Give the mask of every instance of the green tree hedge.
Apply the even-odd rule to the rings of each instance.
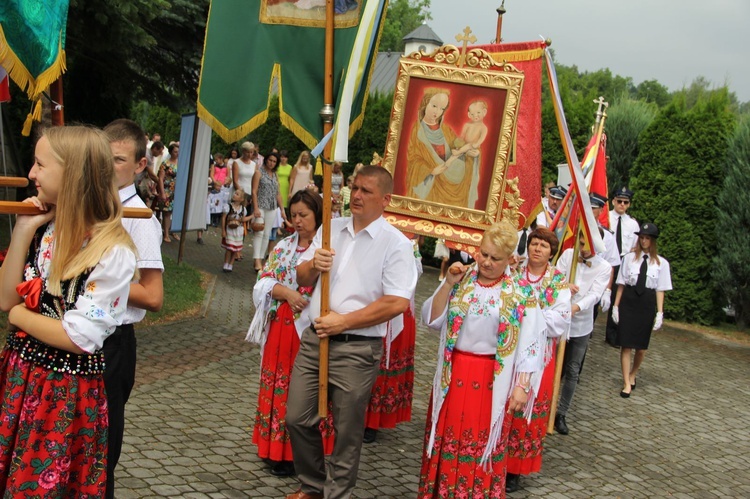
[[[657,112],[657,107],[644,101],[638,101],[628,98],[624,98],[609,108],[605,127],[607,134],[607,154],[609,158],[607,164],[607,171],[609,191],[614,192],[618,187],[629,184],[631,166],[639,154],[639,137],[642,131],[652,122]]]
[[[663,111],[642,134],[640,153],[631,171],[631,188],[635,191],[632,214],[642,223],[653,222],[660,228],[659,252],[670,261],[673,289],[666,295],[664,310],[667,316],[676,319],[709,324],[717,322],[721,317],[723,300],[712,282],[711,265],[718,243],[715,229],[717,221],[716,201],[724,179],[722,160],[729,135],[736,120],[728,108],[729,102],[727,89],[721,89],[709,94],[688,111],[684,98],[678,98]]]
[[[716,233],[719,242],[713,262],[713,277],[720,291],[734,308],[736,324],[741,328],[745,328],[750,320],[750,195],[750,120],[750,116],[745,116],[736,129],[728,144],[727,153],[724,163],[724,179],[723,188],[718,195],[717,206],[718,207]]]

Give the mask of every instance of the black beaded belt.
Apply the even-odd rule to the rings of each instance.
[[[75,375],[91,375],[104,373],[105,367],[104,355],[101,350],[91,354],[76,354],[58,349],[42,343],[26,333],[18,332],[12,332],[8,334],[7,343],[8,347],[16,351],[23,360],[36,364],[56,372],[63,372]]]
[[[337,335],[329,336],[329,341],[342,342],[366,341],[383,340],[379,337],[363,336],[364,335],[344,334],[343,333]]]

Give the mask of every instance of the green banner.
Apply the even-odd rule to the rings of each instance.
[[[324,0],[212,0],[208,18],[197,103],[199,116],[227,142],[235,142],[266,122],[274,76],[278,77],[279,104],[282,124],[311,148],[322,138],[322,125],[319,113],[323,106],[325,30]],[[336,0],[334,47],[334,95],[337,101],[365,2],[378,0]],[[371,70],[377,47],[376,43],[368,61],[366,84],[354,102],[351,121],[354,128],[361,125]],[[377,31],[381,28],[384,13],[378,20]]]
[[[0,63],[7,71],[13,81],[26,91],[31,99],[37,99],[42,92],[65,71],[65,37],[69,0],[1,0],[0,5]]]

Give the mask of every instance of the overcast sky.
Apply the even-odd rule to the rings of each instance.
[[[716,87],[726,83],[741,101],[750,101],[750,61],[747,36],[750,23],[750,0],[506,0],[502,35],[504,41],[528,41],[543,36],[551,39],[557,62],[568,66],[575,65],[582,71],[593,71],[608,67],[613,74],[632,78],[635,84],[654,79],[673,91],[689,85],[698,76],[704,76]],[[469,25],[480,43],[489,43],[495,38],[497,14],[495,10],[503,0],[431,0],[432,20],[427,23],[446,44],[456,44],[454,37]]]

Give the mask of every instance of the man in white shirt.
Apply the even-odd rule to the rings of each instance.
[[[611,303],[611,290],[615,279],[614,272],[614,268],[619,266],[621,261],[621,257],[618,251],[613,233],[605,227],[598,225],[601,230],[605,251],[599,255],[613,267],[611,278],[601,299],[601,305],[602,311],[606,312],[610,307]],[[590,202],[595,219],[598,221],[602,211],[608,202],[605,197],[597,193],[590,193]],[[595,307],[594,316],[594,322],[598,312]]]
[[[106,366],[104,377],[109,415],[106,498],[114,498],[114,471],[120,456],[124,430],[124,409],[135,381],[136,357],[136,342],[133,325],[143,319],[147,311],[160,311],[163,301],[163,288],[162,273],[164,269],[161,256],[161,226],[153,214],[150,219],[122,219],[123,225],[132,238],[137,250],[137,266],[140,272],[139,281],[131,283],[127,309],[122,324],[104,341],[103,350]],[[108,136],[114,159],[114,168],[122,206],[145,208],[145,204],[137,194],[135,183],[136,175],[144,170],[147,166],[145,133],[135,122],[124,119],[112,121],[104,130]]]
[[[554,424],[555,430],[562,435],[567,435],[569,431],[566,422],[566,415],[572,401],[579,378],[581,364],[585,355],[593,328],[593,312],[610,280],[612,266],[599,255],[592,256],[591,251],[585,250],[583,237],[579,239],[580,249],[577,263],[572,261],[574,251],[571,247],[563,253],[555,266],[568,277],[572,298],[571,307],[572,317],[569,337],[565,350],[563,369],[564,380],[562,384],[559,402]],[[574,265],[576,265],[575,279],[569,279]]]
[[[350,200],[351,218],[338,218],[331,221],[331,251],[321,248],[321,230],[300,259],[297,269],[297,281],[300,286],[316,285],[309,306],[305,308],[296,323],[297,330],[302,332],[301,343],[290,382],[287,413],[287,426],[290,434],[295,468],[301,487],[298,492],[288,495],[287,499],[349,498],[356,482],[365,423],[365,414],[372,386],[378,374],[387,322],[406,311],[416,286],[417,277],[411,242],[399,231],[386,222],[382,215],[391,198],[393,182],[388,171],[377,166],[365,166],[354,180]],[[320,338],[329,338],[329,374],[328,389],[336,432],[335,446],[326,471],[317,410]],[[330,314],[320,317],[321,289],[319,277],[321,272],[330,272]]]
[[[562,186],[556,186],[549,189],[549,192],[547,205],[537,217],[537,227],[544,227],[549,228],[557,213],[567,192],[566,188]]]
[[[613,208],[609,213],[609,221],[610,227],[615,237],[615,242],[621,259],[632,250],[637,242],[637,237],[636,233],[640,230],[639,224],[634,218],[627,214],[633,196],[633,192],[624,186],[616,190],[612,203]],[[613,345],[617,334],[617,326],[611,319],[611,309],[608,315],[605,338],[607,342]],[[620,263],[613,267],[613,277],[609,289],[616,280],[619,273]]]
[[[636,232],[640,229],[638,222],[627,213],[632,201],[633,193],[626,187],[622,187],[616,191],[612,204],[613,208],[609,213],[609,218],[610,228],[613,232],[619,253],[621,257],[630,252],[634,247],[637,240]]]

